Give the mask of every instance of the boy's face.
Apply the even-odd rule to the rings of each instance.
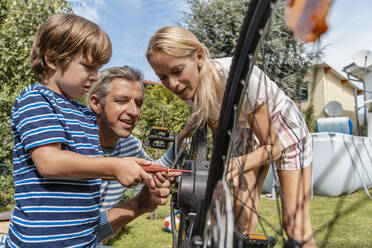
[[[97,119],[99,119],[100,131],[105,135],[113,135],[117,137],[122,137],[124,138],[129,136],[136,125],[139,119],[143,102],[143,89],[138,81],[132,81],[120,78],[116,78],[111,83],[111,91],[106,95],[104,108],[102,112],[97,113]]]
[[[93,82],[97,81],[98,77],[98,71],[101,66],[98,66],[92,63],[91,61],[84,58],[80,52],[73,59],[67,67],[63,74],[62,71],[62,67],[55,65],[49,65],[54,71],[51,77],[46,80],[46,86],[55,92],[65,96],[70,100],[75,99],[79,99],[85,95],[89,90]]]

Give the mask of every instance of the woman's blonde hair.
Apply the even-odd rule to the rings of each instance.
[[[112,47],[111,42],[107,34],[96,24],[80,16],[72,14],[61,13],[54,15],[48,19],[38,32],[33,43],[30,56],[30,65],[32,70],[39,78],[43,79],[47,76],[49,68],[45,60],[46,55],[50,61],[52,61],[62,68],[62,72],[64,72],[74,57],[80,52],[87,60],[90,54],[92,64],[99,65],[105,64],[110,60],[112,53]]]
[[[210,59],[208,50],[196,37],[193,33],[178,26],[167,26],[157,30],[150,40],[146,54],[148,62],[154,52],[164,52],[170,55],[178,58],[183,57],[193,56],[200,51],[204,57],[204,61],[200,69],[200,75],[201,79],[194,97],[193,100],[197,117],[196,128],[208,122],[217,125],[222,100],[225,87],[222,76],[219,74],[214,62]]]

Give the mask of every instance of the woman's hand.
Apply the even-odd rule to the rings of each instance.
[[[248,123],[252,130],[255,136],[258,140],[258,146],[252,151],[244,155],[244,159],[241,159],[241,165],[244,165],[244,173],[268,164],[272,161],[275,161],[279,159],[281,155],[281,151],[279,141],[275,127],[273,121],[269,115],[268,110],[266,104],[261,104],[263,105],[258,106],[254,112],[247,115],[247,119]]]
[[[239,158],[241,157],[236,157],[231,159],[230,160],[227,172],[226,181],[228,181],[232,180],[233,184],[234,185],[238,185],[239,181],[239,177],[241,173],[244,173],[244,163],[241,162]],[[242,159],[243,161],[245,160],[243,159]]]

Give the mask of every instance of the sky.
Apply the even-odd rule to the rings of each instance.
[[[103,67],[129,65],[143,71],[145,79],[154,81],[158,81],[158,79],[147,62],[145,55],[147,44],[153,33],[158,29],[166,25],[173,25],[179,23],[183,15],[182,12],[188,10],[188,6],[184,0],[77,0],[79,4],[73,3],[73,11],[77,14],[85,17],[93,21],[103,28],[111,38],[113,46],[113,56],[110,62]],[[360,50],[372,50],[372,26],[370,23],[370,18],[372,11],[372,2],[368,0],[333,0],[327,19],[329,28],[325,35],[322,36],[320,41],[322,46],[326,46],[324,61],[343,75],[342,69],[353,62],[354,55]]]
[[[80,6],[73,4],[73,9],[74,13],[85,17],[96,23],[106,31],[112,41],[113,49],[113,55],[109,63],[102,68],[127,65],[137,68],[144,73],[144,79],[154,81],[159,81],[156,75],[154,74],[145,57],[148,42],[152,35],[160,28],[167,25],[174,25],[180,22],[182,15],[182,11],[188,8],[183,0],[79,0]]]

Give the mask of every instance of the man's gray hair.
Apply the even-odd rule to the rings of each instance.
[[[142,73],[138,70],[135,69],[128,66],[123,66],[121,67],[112,67],[102,70],[99,74],[98,80],[92,85],[89,92],[87,101],[89,107],[90,103],[90,98],[94,93],[98,98],[100,103],[103,110],[105,104],[104,100],[107,95],[111,90],[111,83],[114,79],[119,78],[131,81],[138,81],[142,89],[144,95],[143,77]]]

